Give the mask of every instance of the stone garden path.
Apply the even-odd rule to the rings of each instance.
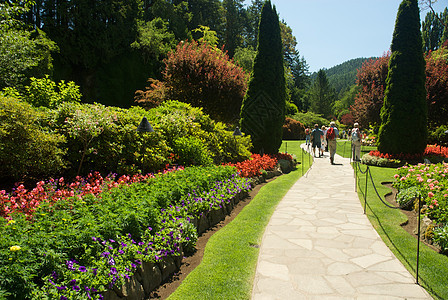
[[[355,182],[352,168],[349,159],[336,155],[335,160],[336,165],[331,165],[326,152],[324,158],[317,158],[306,176],[301,177],[280,202],[268,224],[260,248],[260,252],[252,295],[252,300],[288,299],[433,299],[421,286],[415,284],[415,280],[383,242],[364,214],[362,206],[355,191]]]

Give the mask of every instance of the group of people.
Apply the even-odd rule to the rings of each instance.
[[[312,131],[308,128],[305,129],[306,141],[306,146],[311,145],[312,151],[314,157],[321,157],[323,156],[325,150],[328,149],[330,153],[330,163],[334,166],[334,158],[336,151],[337,144],[336,140],[339,136],[339,131],[335,125],[335,122],[331,122],[329,127],[327,128],[323,125],[320,129],[318,124],[314,124],[314,128]],[[361,143],[361,134],[359,130],[359,124],[355,123],[353,128],[350,133],[350,138],[352,142],[353,148],[353,159],[356,161],[360,161]],[[318,152],[316,156],[316,147]]]

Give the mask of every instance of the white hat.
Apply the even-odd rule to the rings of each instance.
[[[336,122],[332,121],[331,120],[330,125],[335,125],[335,123]]]
[[[358,127],[360,125],[358,123],[354,123],[354,127]]]

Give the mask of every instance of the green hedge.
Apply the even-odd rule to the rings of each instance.
[[[64,102],[55,109],[34,108],[28,104],[16,99],[0,97],[0,163],[0,178],[17,181],[28,178],[41,179],[63,175],[70,178],[96,171],[105,174],[112,172],[120,174],[129,174],[153,172],[172,164],[199,165],[218,164],[245,160],[250,157],[250,138],[244,137],[234,138],[231,131],[223,124],[212,120],[199,109],[180,102],[169,101],[149,111],[136,107],[125,109],[104,106],[99,104],[82,104],[75,102]],[[156,132],[139,134],[136,129],[143,116],[147,116]]]

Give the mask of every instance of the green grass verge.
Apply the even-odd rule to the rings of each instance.
[[[302,175],[302,168],[299,164],[296,170],[288,174],[279,177],[261,188],[256,196],[239,214],[233,221],[213,235],[207,243],[201,264],[190,273],[175,292],[168,299],[250,299],[259,251],[254,245],[260,244],[266,227],[277,205],[292,186]],[[295,155],[298,161],[302,161],[302,151],[299,146],[304,141],[287,141],[287,152]],[[303,155],[304,173],[309,169],[309,162],[308,155]],[[286,152],[286,142],[284,142],[280,151]]]
[[[400,225],[407,220],[407,217],[397,209],[392,209],[385,206],[379,199],[369,178],[367,186],[367,215],[372,224],[386,244],[415,278],[416,271],[417,249],[417,239],[407,233]],[[419,282],[435,299],[448,299],[448,257],[440,254],[420,242],[419,275]],[[396,172],[395,169],[376,167],[370,166],[371,173],[380,196],[384,199],[384,195],[390,191],[390,189],[382,185],[381,182],[393,181],[393,176]],[[364,206],[365,180],[365,175],[358,174],[358,194],[361,202]],[[365,172],[366,166],[361,166],[361,170]]]

